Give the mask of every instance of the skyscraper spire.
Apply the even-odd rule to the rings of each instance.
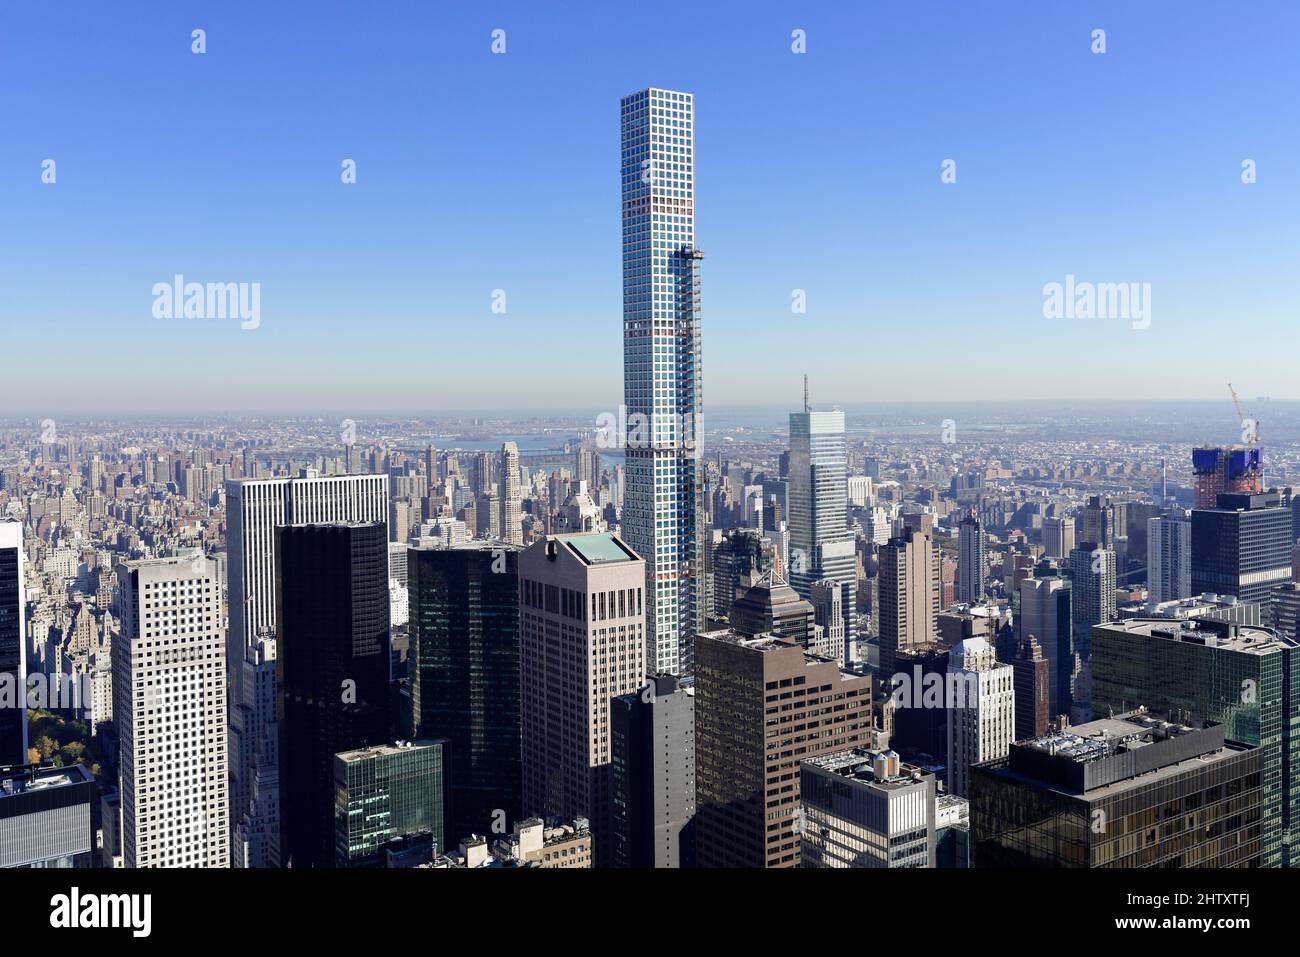
[[[810,412],[808,377],[806,372],[803,377],[804,381],[804,400],[803,405],[805,413]]]

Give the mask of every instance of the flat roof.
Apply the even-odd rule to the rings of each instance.
[[[340,752],[335,755],[338,759],[348,762],[377,756],[404,753],[429,747],[438,744],[447,744],[446,739],[421,739],[413,741],[401,741],[396,743],[364,747],[344,752]]]
[[[890,749],[872,750],[864,748],[851,748],[801,760],[801,763],[870,785],[890,790],[923,783],[926,776],[933,776],[923,769],[902,761],[897,754]],[[875,774],[874,762],[881,755],[898,762],[898,774],[881,778]]]
[[[33,791],[61,787],[89,782],[92,778],[88,770],[80,764],[70,766],[60,767],[49,766],[36,769],[26,768],[17,768],[0,772],[0,798]]]
[[[1026,747],[1076,762],[1086,762],[1109,756],[1119,751],[1130,750],[1172,737],[1194,733],[1205,728],[1194,725],[1167,720],[1157,713],[1131,712],[1118,716],[1100,718],[1016,743],[1019,747]]]
[[[725,642],[763,653],[782,650],[795,649],[802,653],[805,666],[822,665],[831,664],[838,668],[838,680],[842,682],[858,681],[869,676],[848,671],[839,666],[835,658],[818,655],[802,646],[792,638],[766,633],[750,636],[738,632],[730,628],[697,633],[697,639],[706,638]]]
[[[1262,655],[1300,646],[1300,642],[1271,628],[1222,622],[1212,619],[1189,618],[1185,619],[1155,618],[1135,618],[1095,626],[1108,630],[1203,645],[1231,651]]]
[[[556,536],[562,541],[581,559],[589,565],[617,562],[639,561],[639,557],[611,533],[592,533],[569,536]]]

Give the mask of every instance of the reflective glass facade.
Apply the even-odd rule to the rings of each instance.
[[[1263,867],[1300,866],[1300,841],[1293,839],[1300,824],[1300,785],[1291,782],[1300,769],[1300,685],[1293,677],[1300,662],[1300,644],[1262,629],[1238,628],[1227,623],[1200,622],[1192,633],[1173,622],[1135,621],[1093,629],[1093,701],[1096,714],[1142,706],[1161,711],[1178,710],[1223,724],[1228,739],[1258,746],[1261,750]]]
[[[410,653],[409,668],[414,734],[421,738],[445,738],[449,741],[448,776],[449,793],[448,838],[454,842],[474,833],[484,834],[500,808],[511,823],[521,817],[521,718],[518,550],[499,546],[493,548],[415,549],[407,555],[410,596]]]
[[[790,462],[788,497],[789,511],[790,583],[803,598],[811,600],[812,582],[830,579],[841,583],[846,639],[855,638],[855,608],[856,560],[854,534],[847,526],[847,480],[844,412],[839,411],[807,411],[789,414]]]
[[[385,523],[287,526],[279,528],[276,561],[281,782],[282,864],[293,867],[331,867],[335,864],[334,809],[334,757],[338,752],[385,744],[389,739],[389,686],[390,612],[388,588],[388,537]]]
[[[1193,594],[1211,593],[1236,596],[1241,602],[1267,602],[1272,588],[1291,578],[1292,517],[1290,509],[1281,506],[1276,494],[1248,495],[1219,495],[1219,508],[1193,510],[1191,522],[1191,589]]]
[[[419,741],[395,746],[346,752],[335,756],[334,771],[336,863],[340,867],[383,867],[385,845],[392,839],[427,833],[432,837],[432,855],[446,850],[445,827],[444,773],[445,741]]]
[[[1235,752],[1225,759],[1145,783],[1139,778],[1126,787],[1105,787],[1099,795],[1071,794],[1010,772],[997,764],[972,767],[971,823],[974,867],[1038,868],[1077,867],[1258,867],[1262,850],[1261,827],[1260,752],[1256,749]]]
[[[19,523],[0,522],[0,682],[7,682],[13,688],[25,688],[25,660],[22,527]],[[25,696],[19,694],[15,707],[0,708],[0,765],[17,765],[27,762],[27,717]]]

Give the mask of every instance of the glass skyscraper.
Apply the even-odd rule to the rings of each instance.
[[[13,707],[0,708],[0,765],[21,765],[27,762],[27,722],[26,699],[24,580],[23,526],[15,522],[0,522],[0,682],[9,681],[14,689],[22,689]]]
[[[448,781],[447,841],[455,842],[473,833],[484,834],[501,810],[510,822],[521,819],[521,719],[518,548],[494,543],[471,543],[459,548],[412,549],[408,554],[410,597],[410,649],[409,666],[413,730],[417,738],[446,738],[450,754],[446,757]]]
[[[621,162],[627,489],[624,498],[622,535],[647,564],[647,668],[648,672],[681,675],[692,671],[691,651],[694,634],[703,629],[703,537],[699,527],[703,511],[701,417],[702,413],[700,275],[701,254],[694,246],[693,94],[649,88],[621,100]]]
[[[334,867],[336,858],[334,799],[334,756],[341,752],[385,744],[389,739],[390,607],[388,589],[388,533],[384,522],[286,525],[277,529],[275,559],[281,820],[281,864],[292,868]]]
[[[1228,739],[1259,747],[1261,754],[1263,867],[1300,867],[1300,784],[1294,780],[1300,756],[1300,642],[1271,630],[1206,619],[1180,621],[1136,619],[1100,625],[1093,629],[1093,704],[1096,715],[1142,706],[1155,710],[1181,712],[1222,723]]]
[[[1290,509],[1282,506],[1277,492],[1256,494],[1220,493],[1215,508],[1197,509],[1192,512],[1190,540],[1191,562],[1191,594],[1212,593],[1235,596],[1240,602],[1268,603],[1273,588],[1291,579],[1292,517]]]
[[[843,411],[812,411],[790,413],[789,529],[790,565],[789,582],[802,598],[811,600],[813,582],[830,578],[841,584],[846,641],[855,638],[855,603],[856,563],[854,533],[847,525],[847,489],[845,419]]]
[[[334,755],[334,774],[336,867],[383,867],[385,846],[395,839],[425,837],[430,844],[429,857],[446,852],[445,822],[445,740],[424,740],[350,751]]]

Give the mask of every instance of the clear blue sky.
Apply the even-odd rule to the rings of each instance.
[[[1163,2],[738,3],[150,2],[78,2],[4,5],[0,31],[0,410],[38,413],[73,410],[475,410],[616,406],[622,389],[618,166],[618,97],[648,85],[694,91],[697,105],[698,242],[705,253],[705,408],[799,399],[805,369],[820,400],[1222,397],[1229,376],[1245,394],[1295,398],[1300,271],[1300,5]],[[151,286],[178,273],[192,280],[261,282],[261,327],[153,318]],[[1072,273],[1081,280],[1152,283],[1152,327],[1139,332],[1122,320],[1046,320],[1041,288]],[[339,183],[343,159],[357,160],[358,184]],[[808,314],[791,314],[791,290],[806,289]],[[207,30],[207,54],[191,54],[192,29]],[[940,163],[957,160],[957,184],[940,183]],[[492,29],[506,30],[507,54],[490,53]],[[489,311],[494,288],[507,290],[507,314]],[[792,29],[807,31],[807,54],[790,52]],[[57,184],[40,183],[43,159],[57,161]],[[1257,161],[1258,183],[1240,183],[1244,158]],[[1090,52],[1092,29],[1106,29],[1107,53]]]

